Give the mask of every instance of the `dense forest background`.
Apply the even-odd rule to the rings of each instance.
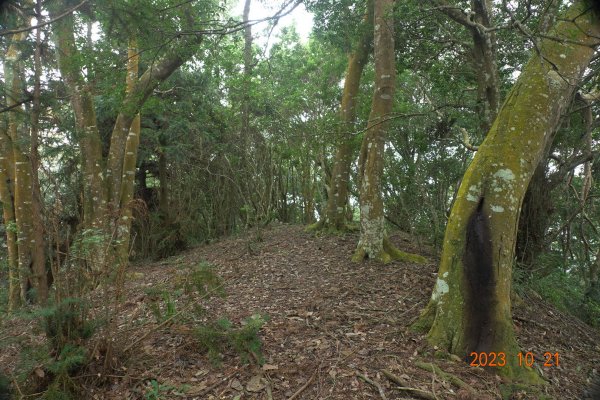
[[[0,28],[0,200],[2,204],[0,287],[0,322],[37,321],[46,346],[0,380],[0,399],[4,389],[25,398],[28,391],[54,398],[82,392],[75,377],[94,357],[108,376],[122,366],[113,356],[132,350],[111,340],[121,328],[116,322],[129,298],[127,288],[143,268],[129,268],[163,260],[226,237],[245,237],[244,252],[258,254],[272,226],[301,223],[310,237],[351,237],[355,251],[344,257],[348,271],[363,262],[434,264],[439,278],[426,289],[433,297],[413,326],[437,345],[456,355],[510,348],[517,355],[510,308],[533,294],[596,329],[600,324],[600,210],[598,46],[599,18],[593,2],[549,0],[505,1],[286,0],[276,1],[64,0],[3,1]],[[218,353],[215,342],[232,342],[235,349],[251,354],[249,361],[263,365],[258,334],[267,317],[252,315],[238,330],[229,323],[204,328],[200,335],[209,352]],[[200,262],[185,278],[180,290],[215,295],[224,285],[216,268]],[[167,290],[148,293],[159,328],[181,316]],[[306,39],[289,20],[301,9],[310,14],[314,27]],[[499,373],[529,383],[540,383],[534,372],[513,366]],[[33,348],[0,333],[0,346],[19,346],[22,355]],[[392,243],[393,232],[400,232],[412,243],[404,253]],[[249,18],[254,6],[266,13],[259,19]],[[502,340],[485,336],[486,329],[501,332]]]

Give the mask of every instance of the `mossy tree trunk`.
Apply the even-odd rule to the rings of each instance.
[[[520,380],[538,382],[539,378],[533,371],[517,366],[518,347],[512,326],[510,292],[519,211],[527,186],[543,154],[552,131],[568,105],[572,95],[594,53],[594,47],[599,43],[600,23],[587,2],[577,1],[549,34],[554,38],[543,40],[515,84],[487,136],[465,174],[447,225],[437,282],[430,301],[421,318],[420,325],[429,329],[428,337],[431,343],[460,356],[469,356],[471,352],[505,352],[507,365],[498,369],[499,373]]]

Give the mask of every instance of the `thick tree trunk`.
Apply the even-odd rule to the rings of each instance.
[[[437,283],[430,302],[422,316],[421,323],[428,328],[431,343],[458,355],[470,357],[472,352],[502,352],[506,354],[506,366],[498,368],[498,373],[522,380],[538,381],[538,377],[533,371],[517,365],[518,346],[515,339],[512,325],[510,293],[518,217],[525,191],[544,152],[551,133],[569,102],[575,88],[594,54],[594,48],[599,43],[600,25],[598,18],[583,1],[577,1],[549,35],[565,40],[544,39],[539,45],[540,53],[534,53],[509,95],[491,129],[465,174],[447,226]]]

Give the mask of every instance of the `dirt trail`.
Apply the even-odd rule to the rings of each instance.
[[[301,226],[277,225],[263,230],[263,242],[254,241],[252,233],[228,238],[196,248],[162,262],[134,266],[127,288],[127,299],[117,341],[126,345],[156,326],[149,307],[148,288],[175,288],[187,266],[204,260],[214,265],[218,274],[225,280],[226,298],[191,299],[183,295],[174,303],[179,308],[191,300],[202,305],[206,312],[202,319],[209,320],[225,317],[236,324],[253,314],[266,314],[269,319],[260,332],[266,365],[246,364],[235,353],[225,354],[220,366],[215,366],[196,348],[191,322],[175,322],[151,332],[131,353],[131,357],[124,361],[122,373],[103,388],[89,388],[89,398],[106,399],[143,399],[152,378],[161,384],[160,399],[289,399],[381,399],[412,399],[410,394],[399,390],[381,371],[386,370],[401,378],[412,388],[426,392],[438,399],[501,399],[499,387],[502,383],[496,376],[452,358],[437,358],[423,336],[408,329],[427,302],[434,284],[437,260],[426,247],[420,248],[407,236],[400,234],[392,235],[392,241],[402,250],[420,253],[431,261],[425,265],[395,262],[388,265],[373,263],[352,264],[350,259],[357,240],[356,235],[316,237],[304,232]],[[540,369],[549,384],[543,389],[551,399],[578,399],[600,357],[599,333],[572,317],[564,315],[542,301],[532,296],[515,306],[514,319],[518,340],[523,350],[533,352],[538,360],[543,360],[544,352],[560,353],[560,366]],[[478,394],[473,396],[438,375],[417,367],[418,362],[433,363],[476,389]],[[173,388],[187,386],[187,395],[178,394]],[[517,394],[514,398],[533,398]]]

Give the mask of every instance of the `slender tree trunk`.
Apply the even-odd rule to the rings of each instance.
[[[14,206],[14,154],[12,148],[12,142],[7,132],[7,125],[4,119],[0,128],[0,200],[2,203],[3,217],[3,221],[6,230],[8,273],[8,281],[9,285],[8,294],[8,310],[11,312],[17,309],[21,304],[20,274],[18,262],[18,254],[16,222]]]
[[[121,183],[120,195],[121,195],[119,208],[120,212],[119,218],[118,229],[117,252],[119,256],[119,265],[125,265],[128,261],[131,225],[132,219],[132,205],[134,189],[135,175],[138,147],[139,148],[141,127],[140,122],[140,115],[138,112],[132,121],[127,138],[124,159],[122,170],[123,171]],[[138,80],[139,66],[139,56],[137,46],[135,39],[131,39],[129,44],[126,83],[126,94],[130,96]]]
[[[357,98],[359,94],[361,76],[367,63],[372,50],[373,32],[373,1],[369,0],[367,4],[367,9],[362,24],[363,33],[348,58],[348,66],[346,71],[339,115],[340,125],[336,132],[336,140],[337,145],[332,168],[324,217],[315,225],[309,228],[314,229],[328,228],[336,230],[346,230],[348,224],[346,209],[348,203],[350,172],[352,161],[354,157],[353,134],[355,130]]]
[[[97,282],[100,276],[107,273],[114,257],[122,259],[129,245],[130,211],[126,210],[132,197],[139,134],[135,133],[139,124],[136,120],[140,109],[157,86],[166,79],[192,55],[190,52],[183,53],[176,47],[169,48],[164,57],[152,63],[140,77],[129,85],[114,126],[107,159],[103,160],[101,139],[98,130],[92,95],[80,72],[79,55],[75,44],[73,15],[61,17],[54,25],[55,37],[59,68],[68,88],[75,117],[77,131],[80,142],[84,179],[83,208],[85,233],[99,236],[101,240],[95,240],[86,253],[88,261],[91,265],[92,281]],[[199,44],[203,36],[190,36],[183,41],[182,46]],[[51,14],[56,15],[63,11],[53,8]],[[65,1],[57,3],[65,9]]]
[[[478,103],[480,119],[480,125],[483,132],[487,133],[496,117],[500,106],[500,91],[499,93],[500,82],[497,65],[495,44],[496,40],[494,33],[485,31],[480,27],[489,28],[492,24],[491,18],[492,4],[492,0],[472,0],[472,8],[474,12],[474,22],[480,24],[476,27],[471,29],[474,43],[472,60],[478,83]]]
[[[159,209],[162,215],[164,222],[166,226],[170,226],[172,221],[171,220],[169,201],[168,179],[167,162],[167,157],[165,153],[164,149],[161,148],[158,153],[158,161],[159,183],[160,186],[159,191]]]
[[[31,139],[30,160],[32,175],[31,181],[32,201],[33,237],[32,244],[33,264],[32,268],[37,281],[36,285],[38,300],[43,304],[47,301],[48,295],[48,275],[46,269],[46,257],[44,241],[44,225],[42,219],[42,212],[43,204],[39,180],[39,174],[40,162],[38,150],[39,142],[39,123],[41,108],[41,84],[40,79],[42,71],[41,58],[41,27],[36,30],[36,41],[34,53],[34,80],[33,99],[31,113],[31,126],[30,135]],[[41,0],[37,0],[35,5],[36,13],[41,16]]]
[[[360,261],[366,258],[377,259],[384,262],[388,262],[395,258],[409,259],[413,261],[425,261],[422,257],[404,253],[394,248],[386,237],[385,231],[381,179],[383,175],[384,149],[389,123],[388,119],[393,107],[395,84],[395,63],[393,23],[393,0],[374,0],[374,43],[375,65],[375,85],[368,125],[361,147],[359,160],[360,230],[360,239],[353,260]]]
[[[534,370],[519,367],[515,356],[519,351],[512,327],[510,292],[518,218],[525,191],[543,154],[552,131],[568,105],[574,90],[594,54],[594,48],[599,44],[600,24],[598,18],[584,1],[577,1],[549,34],[564,41],[545,39],[539,45],[540,52],[534,54],[511,91],[491,129],[465,174],[448,222],[437,280],[430,302],[421,318],[422,326],[428,328],[431,343],[460,356],[472,359],[472,352],[503,352],[506,356],[506,366],[498,368],[498,373],[522,380],[539,382]]]
[[[36,301],[45,302],[47,295],[47,278],[45,269],[40,210],[34,207],[33,188],[36,184],[33,178],[31,154],[32,139],[26,123],[23,107],[18,105],[25,93],[22,78],[24,74],[22,56],[20,48],[26,37],[26,32],[21,32],[13,35],[4,63],[6,87],[7,106],[13,107],[9,112],[7,133],[10,139],[14,167],[12,171],[14,211],[16,226],[17,259],[20,283],[20,295],[22,300],[26,300],[28,289],[35,289]]]

